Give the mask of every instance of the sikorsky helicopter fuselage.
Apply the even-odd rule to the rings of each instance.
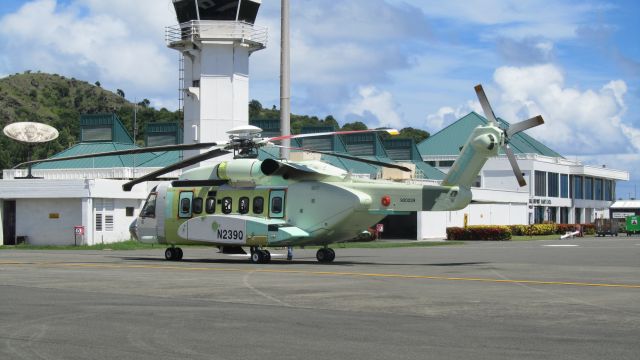
[[[151,193],[139,217],[131,227],[136,238],[143,242],[157,242],[170,245],[185,244],[202,244],[222,246],[277,247],[296,245],[324,245],[352,239],[388,215],[396,215],[419,211],[463,209],[471,200],[470,189],[457,186],[416,185],[352,178],[343,170],[319,161],[289,163],[275,160],[237,159],[212,166],[187,171],[178,181],[161,183]],[[329,253],[317,255],[319,261],[332,261],[334,256],[332,250],[321,250]],[[168,258],[179,258],[179,249],[174,256],[168,248]]]

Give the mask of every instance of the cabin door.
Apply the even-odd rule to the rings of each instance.
[[[285,190],[271,190],[269,198],[269,218],[284,218],[285,212],[285,197],[286,193]]]

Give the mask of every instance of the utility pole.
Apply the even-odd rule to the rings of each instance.
[[[280,83],[280,128],[282,136],[290,135],[290,54],[289,31],[289,0],[281,0],[281,32]],[[288,139],[281,142],[284,147],[280,149],[281,159],[289,159],[289,152],[290,140]]]

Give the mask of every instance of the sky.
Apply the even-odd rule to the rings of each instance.
[[[527,132],[569,159],[630,171],[631,181],[618,183],[617,197],[635,197],[640,184],[640,21],[640,1],[447,0],[291,0],[291,112],[322,117],[333,115],[340,123],[362,121],[371,126],[416,127],[434,133],[471,111],[482,112],[472,87],[482,83],[497,116],[513,123],[540,114],[547,123]],[[148,98],[154,107],[178,108],[178,53],[165,47],[164,28],[177,22],[170,0],[0,0],[0,77],[29,70],[55,73],[101,84],[108,90],[122,89],[130,101]],[[269,28],[268,48],[250,55],[250,97],[269,107],[279,104],[280,0],[263,0],[255,25]]]

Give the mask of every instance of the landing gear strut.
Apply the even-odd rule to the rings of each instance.
[[[165,250],[165,259],[171,261],[177,261],[182,260],[183,256],[183,252],[181,248],[177,247],[170,247]]]
[[[333,249],[326,247],[325,248],[321,248],[317,251],[316,256],[318,262],[323,263],[329,263],[335,260],[335,253]]]
[[[271,261],[271,255],[269,251],[267,250],[260,249],[256,247],[251,247],[251,262],[253,263],[257,263],[261,264],[268,263]]]

